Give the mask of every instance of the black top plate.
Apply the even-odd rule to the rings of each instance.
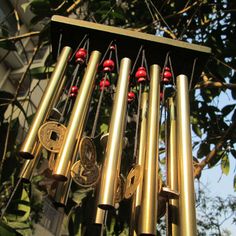
[[[202,71],[211,52],[211,48],[207,47],[171,39],[148,34],[137,32],[115,27],[84,21],[69,18],[55,15],[51,20],[51,35],[53,54],[54,58],[56,58],[60,35],[62,32],[62,46],[70,46],[75,50],[82,39],[87,34],[89,38],[89,46],[90,50],[98,50],[104,53],[111,41],[115,41],[117,45],[119,59],[126,57],[130,58],[133,63],[142,44],[145,49],[145,53],[147,60],[149,66],[153,64],[158,64],[162,67],[164,63],[167,53],[170,55],[175,76],[181,74],[185,74],[190,78],[192,71],[194,59],[197,59],[195,68],[194,83],[198,82],[196,81]]]

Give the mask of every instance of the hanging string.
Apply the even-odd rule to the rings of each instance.
[[[193,79],[195,71],[196,63],[198,59],[199,58],[195,58],[193,64],[191,75],[189,85],[189,92],[191,90],[192,84]]]
[[[139,88],[138,103],[137,114],[136,123],[135,136],[134,140],[135,140],[134,146],[133,157],[135,161],[137,156],[138,142],[139,125],[140,117],[140,111],[141,103],[142,87],[142,82],[139,83]],[[142,57],[141,64],[142,68],[145,60],[145,51],[143,48],[142,53]]]
[[[61,49],[62,37],[62,33],[60,33],[58,45],[57,58],[59,57]]]
[[[159,16],[160,18],[166,26],[169,31],[176,37],[174,38],[177,38],[175,34],[171,28],[167,23],[161,14],[156,7],[155,4],[153,4],[152,0],[149,0],[150,3],[155,11],[156,11],[157,15],[156,17],[157,17],[157,21],[159,21],[159,17],[158,19]]]
[[[136,67],[137,62],[142,51],[143,47],[143,45],[140,46],[140,47],[137,55],[134,63],[131,71],[131,75],[133,75],[134,71],[134,70]]]
[[[113,44],[113,39],[109,44],[107,48],[103,57],[102,56],[102,60],[101,60],[99,65],[103,65],[102,64],[104,61],[109,51],[112,44]]]
[[[174,70],[173,69],[171,57],[169,55],[168,59],[171,71],[173,80],[174,87],[176,87],[175,79]]]
[[[106,73],[104,78],[103,79],[104,81],[101,89],[102,89],[100,94],[98,103],[96,111],[95,118],[94,120],[92,129],[90,137],[93,138],[95,137],[95,134],[98,121],[100,110],[103,97],[105,88],[105,84],[107,77],[107,73]]]
[[[85,35],[80,42],[76,48],[76,49],[72,55],[69,61],[70,63],[72,61],[77,51],[78,51],[82,44],[85,40],[85,39],[90,40],[86,38],[89,36],[87,35],[89,34],[85,34]]]
[[[117,46],[118,45],[114,44],[115,50],[115,58],[116,62],[117,74],[119,74],[119,66],[118,53]]]

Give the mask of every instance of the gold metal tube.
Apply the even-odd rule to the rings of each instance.
[[[69,174],[67,177],[68,178],[66,182],[59,182],[55,193],[54,200],[55,204],[60,207],[64,207],[66,206],[69,194],[72,181],[72,179]]]
[[[140,176],[141,174],[141,179],[140,183],[137,188],[136,191],[133,196],[132,201],[131,221],[130,222],[130,235],[137,235],[138,218],[139,216],[141,204],[142,194],[143,178],[143,174],[145,163],[146,145],[146,141],[147,119],[148,99],[148,93],[149,92],[145,91],[142,93],[141,100],[141,115],[140,134],[139,141],[138,158],[136,164],[140,165],[141,167],[141,171]]]
[[[35,115],[31,126],[23,143],[19,152],[20,156],[26,159],[32,159],[34,158],[33,151],[35,143],[37,139],[37,136],[38,130],[43,123],[46,119],[49,114],[54,103],[55,98],[64,75],[67,64],[67,62],[71,54],[72,49],[68,46],[64,47],[61,53],[53,73],[52,74],[48,85],[41,100],[38,108]]]
[[[131,60],[128,58],[122,58],[121,63],[116,93],[114,98],[114,102],[109,129],[108,141],[105,154],[105,158],[101,180],[101,185],[100,189],[99,196],[98,206],[103,209],[108,209],[114,207],[115,193],[117,182],[117,176],[120,170],[121,150],[122,150],[123,136],[125,124],[127,101],[128,88],[130,72],[131,64]]]
[[[86,114],[88,110],[90,100],[94,86],[95,82],[95,77],[101,54],[99,51],[93,51],[91,54],[86,71],[85,72],[73,109],[71,115],[63,143],[62,142],[62,147],[58,155],[53,173],[53,176],[57,179],[61,181],[67,181],[67,175],[70,170],[73,159],[72,157],[73,155],[75,145],[80,139],[83,131]]]
[[[188,85],[188,78],[184,75],[178,75],[177,78],[177,155],[178,163],[179,187],[180,195],[179,204],[180,217],[179,215],[180,225],[180,236],[196,236],[196,216],[195,207],[194,184],[193,173],[192,150],[190,123],[189,98]]]
[[[159,110],[160,102],[160,67],[156,64],[151,66],[150,71],[150,82],[149,103],[147,123],[147,142],[146,151],[145,166],[143,180],[143,188],[141,210],[140,214],[139,233],[141,235],[156,235],[157,213],[157,208],[158,190],[157,192],[158,185],[157,181],[158,169],[158,153],[159,128],[159,122],[160,114]]]
[[[175,103],[173,97],[170,97],[167,101],[168,108],[167,127],[167,138],[166,142],[167,150],[167,184],[170,188],[170,189],[175,191],[178,192],[178,163],[177,159],[176,142],[176,110]],[[178,199],[169,199],[167,219],[168,223],[168,235],[177,236],[179,236],[178,212],[179,203]]]
[[[33,172],[38,163],[40,159],[39,156],[41,152],[42,146],[41,144],[37,143],[37,145],[35,145],[35,151],[34,149],[33,154],[35,158],[31,160],[26,160],[23,166],[19,175],[19,179],[20,178],[25,182],[30,182],[33,174]]]

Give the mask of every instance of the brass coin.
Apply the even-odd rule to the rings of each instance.
[[[121,176],[120,175],[117,179],[117,185],[115,195],[115,203],[118,203],[122,201],[124,196],[124,188],[125,182],[123,177]]]
[[[53,170],[53,169],[55,166],[57,155],[56,153],[51,153],[49,159],[48,166],[49,164],[49,169],[52,170]]]
[[[62,145],[65,135],[66,131],[66,127],[63,125],[57,122],[53,121],[50,121],[43,124],[38,131],[38,135],[40,143],[41,143],[44,148],[51,152],[58,153]]]
[[[72,167],[71,170],[71,176],[74,182],[80,186],[86,188],[95,186],[98,182],[100,178],[100,169],[96,163],[93,167],[93,169],[89,169],[89,170],[85,168],[84,167],[81,162],[80,160],[76,162],[75,162]]]
[[[126,183],[125,186],[125,192],[124,197],[127,199],[131,197],[133,195],[137,188],[139,184],[141,179],[141,174],[140,176],[141,171],[141,167],[140,165],[136,165],[135,167],[131,169],[127,177]]]
[[[82,138],[79,145],[79,154],[81,162],[81,163],[85,169],[89,169],[87,170],[93,169],[96,162],[96,149],[95,145],[93,141],[90,137],[85,136],[85,137]]]

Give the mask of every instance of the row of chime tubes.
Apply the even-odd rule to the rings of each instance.
[[[138,83],[143,83],[145,80],[146,82],[147,74],[145,67],[139,67],[135,75],[135,76],[138,81]],[[79,50],[76,54],[76,59],[77,61],[80,65],[85,62],[86,57],[87,55],[87,51],[86,53],[85,49],[79,49]],[[106,60],[105,60],[103,64],[103,70],[106,74],[106,72],[110,72],[114,70],[114,62],[110,59]],[[163,76],[163,80],[162,78],[163,84],[165,84],[170,83],[171,79],[172,76],[169,68],[167,67],[166,66]],[[76,97],[76,94],[77,96],[79,90],[77,86],[73,85],[71,88],[70,93],[70,97]],[[103,90],[103,88],[111,86],[110,85],[110,83],[105,81],[110,81],[105,78],[99,83],[100,89],[101,90]],[[135,96],[133,92],[131,90],[128,94],[128,101],[130,102],[134,100]],[[94,74],[90,77],[95,77],[95,74]],[[82,131],[81,130],[80,134],[81,137]],[[98,59],[98,55],[97,57],[97,61],[99,61]],[[68,176],[65,177],[68,178]]]

